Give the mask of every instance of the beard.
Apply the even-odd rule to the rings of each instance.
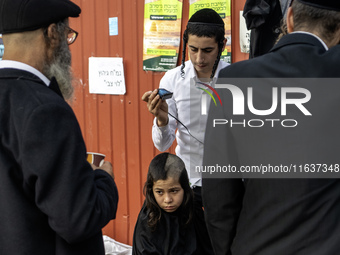
[[[61,40],[59,47],[57,47],[53,53],[52,61],[46,61],[44,67],[44,71],[43,72],[47,78],[51,80],[54,76],[59,86],[59,88],[65,100],[69,101],[72,98],[74,89],[72,84],[73,78],[71,67],[71,53],[68,46],[66,40]]]

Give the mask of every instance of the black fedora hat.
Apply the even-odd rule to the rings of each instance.
[[[336,11],[340,11],[340,1],[338,0],[297,0],[300,2],[304,4],[312,6],[318,8],[332,10]]]
[[[28,31],[32,31],[49,25],[65,19],[69,17],[78,17],[81,11],[78,5],[75,4],[69,0],[0,0],[0,33],[3,34]]]

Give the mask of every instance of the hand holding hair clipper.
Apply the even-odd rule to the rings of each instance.
[[[165,100],[172,97],[172,93],[164,89],[156,89],[153,91],[149,91],[144,93],[142,97],[143,101],[147,102],[147,107],[150,113],[152,113],[157,119],[157,125],[161,127],[162,126],[166,126],[168,123],[168,105]]]
[[[164,100],[168,99],[172,97],[173,93],[165,89],[160,88],[159,90],[158,88],[158,95],[162,98],[160,99]]]

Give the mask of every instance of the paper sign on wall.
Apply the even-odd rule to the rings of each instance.
[[[144,28],[143,51],[143,70],[152,71],[158,71],[163,72],[172,69],[176,66],[178,58],[181,39],[182,3],[183,0],[145,0],[144,15]]]
[[[240,23],[239,21],[240,27],[240,34],[239,32],[240,38],[240,48],[242,53],[249,53],[250,49],[250,33],[251,31],[247,29],[247,28],[246,24],[245,19],[243,16],[243,11],[240,11]]]
[[[96,94],[103,94],[122,95],[126,93],[125,79],[124,77],[123,58],[113,57],[89,57],[89,92]]]
[[[112,36],[118,35],[118,17],[113,17],[109,18],[109,35]]]

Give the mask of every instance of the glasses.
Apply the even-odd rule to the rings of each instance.
[[[68,45],[73,44],[76,39],[78,35],[78,32],[77,32],[69,27],[67,27],[68,31],[67,36],[67,41]]]

